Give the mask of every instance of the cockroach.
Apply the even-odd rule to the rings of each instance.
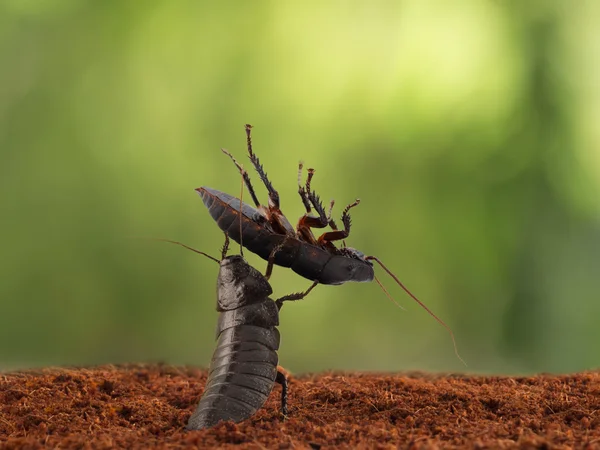
[[[195,412],[190,417],[186,428],[191,431],[212,427],[221,421],[241,422],[251,417],[263,406],[276,383],[281,384],[281,409],[283,416],[287,416],[287,398],[288,388],[286,376],[278,369],[278,350],[280,345],[279,322],[279,312],[284,302],[301,299],[311,291],[287,295],[274,301],[269,297],[273,292],[268,280],[257,270],[246,262],[242,254],[227,256],[229,241],[227,234],[220,261],[207,254],[176,241],[161,239],[184,247],[209,258],[220,265],[217,281],[217,309],[219,316],[216,334],[217,345],[213,354],[204,391]]]
[[[263,206],[258,200],[248,174],[228,151],[223,150],[232,160],[240,172],[256,207],[256,209],[245,203],[239,208],[239,199],[226,193],[206,187],[201,187],[196,189],[217,225],[237,242],[243,242],[244,247],[268,261],[273,260],[274,264],[291,269],[301,276],[317,283],[335,285],[350,281],[363,282],[374,281],[374,272],[371,257],[367,257],[361,252],[350,247],[336,248],[332,241],[345,239],[349,235],[351,223],[349,210],[358,204],[358,200],[344,209],[342,216],[343,230],[337,230],[335,223],[325,212],[318,196],[310,190],[310,181],[314,171],[309,169],[309,177],[306,185],[308,189],[300,187],[299,192],[307,212],[300,220],[296,231],[280,209],[279,196],[253,151],[251,137],[251,125],[246,125],[247,147],[251,161],[268,191],[269,201],[267,206]],[[324,233],[316,240],[310,228],[322,228],[331,225],[334,231]],[[320,217],[310,216],[312,203]],[[241,209],[242,227],[239,226],[238,214]]]
[[[248,154],[251,162],[268,192],[268,206],[262,205],[257,197],[247,172],[226,149],[221,150],[229,156],[238,169],[256,207],[255,208],[228,194],[208,187],[196,188],[211,216],[217,223],[220,229],[227,233],[231,238],[262,258],[268,261],[265,277],[269,278],[273,264],[292,269],[297,274],[312,281],[311,289],[319,284],[339,285],[350,281],[359,282],[369,282],[375,280],[389,297],[388,293],[374,274],[373,261],[377,262],[396,282],[402,289],[450,333],[457,357],[462,361],[458,354],[452,330],[423,303],[375,256],[367,256],[359,250],[345,246],[345,240],[349,236],[351,225],[350,209],[358,205],[359,199],[347,206],[340,217],[345,229],[339,230],[330,215],[335,202],[330,203],[329,215],[326,213],[318,195],[311,188],[311,181],[315,170],[309,169],[305,186],[301,184],[302,163],[300,163],[298,174],[298,191],[306,212],[299,220],[295,230],[280,208],[279,194],[273,186],[252,147],[251,125],[246,124],[245,128]],[[328,226],[333,230],[326,232],[316,239],[310,228],[324,228]],[[335,246],[334,241],[340,241],[344,244],[340,249]],[[312,206],[319,216],[311,215]]]

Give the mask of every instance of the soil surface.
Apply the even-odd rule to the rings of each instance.
[[[266,405],[251,418],[239,424],[221,423],[212,429],[188,432],[184,427],[200,396],[206,379],[206,370],[160,365],[131,365],[127,366],[106,366],[84,369],[56,369],[0,374],[0,448],[204,448],[208,447],[277,448],[542,448],[600,448],[600,371],[565,376],[505,377],[450,375],[326,373],[312,376],[290,376],[289,416],[284,422],[280,413],[280,388],[277,384]]]

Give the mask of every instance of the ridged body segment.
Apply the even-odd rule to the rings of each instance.
[[[341,255],[332,254],[326,250],[295,238],[287,239],[285,235],[275,233],[266,218],[261,215],[259,211],[247,204],[242,202],[242,243],[244,247],[267,261],[273,249],[286,240],[284,246],[276,253],[274,263],[282,267],[290,268],[299,275],[310,280],[316,280],[323,284],[336,285],[350,281],[369,282],[374,279],[373,267],[369,263]],[[217,223],[220,229],[226,233],[232,239],[240,244],[240,224],[239,220],[240,200],[226,193],[206,187],[195,189],[201,197],[211,216]]]
[[[240,292],[243,306],[237,307],[230,297],[227,310],[220,312],[217,330],[217,344],[210,364],[208,377],[205,388],[197,408],[189,420],[186,428],[194,430],[211,427],[222,421],[240,422],[252,416],[266,401],[273,387],[277,374],[278,357],[277,352],[280,342],[280,336],[276,327],[279,323],[278,309],[274,301],[269,298],[270,289],[263,286],[264,292],[260,293],[253,289],[250,294],[242,289],[251,282],[256,282],[256,276],[263,276],[239,257],[229,257],[239,259],[232,262],[226,270],[222,261],[219,277],[219,290],[224,289],[231,297]],[[220,301],[217,309],[222,309],[224,304]]]

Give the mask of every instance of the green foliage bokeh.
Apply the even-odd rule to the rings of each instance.
[[[454,329],[460,352],[473,372],[575,371],[600,366],[600,281],[600,133],[599,3],[591,2],[402,1],[365,3],[327,2],[147,2],[6,0],[0,4],[0,231],[2,241],[0,295],[0,368],[63,364],[151,361],[207,365],[214,345],[216,263],[174,246],[137,237],[165,237],[218,256],[223,237],[193,189],[205,185],[237,195],[241,181],[230,160],[218,150],[223,146],[246,164],[244,123],[254,124],[254,147],[281,196],[283,213],[293,222],[304,212],[296,192],[298,160],[317,170],[313,185],[326,202],[335,197],[336,211],[360,196],[348,244],[383,260],[415,294]],[[374,283],[318,287],[306,300],[285,306],[282,313],[280,363],[295,372],[335,369],[382,370],[463,370],[446,332],[379,270],[379,277],[406,312],[395,307]],[[311,282],[279,267],[271,279],[276,296],[305,289]],[[266,192],[253,172],[257,193],[266,203]],[[263,271],[267,263],[249,254],[249,262]]]

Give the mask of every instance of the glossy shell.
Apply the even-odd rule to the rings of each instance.
[[[242,202],[242,245],[250,251],[267,260],[273,249],[285,240],[285,244],[275,257],[275,264],[283,267],[290,268],[299,275],[312,281],[316,280],[323,284],[336,285],[351,281],[358,282],[371,282],[374,278],[373,266],[366,261],[342,255],[335,255],[326,250],[301,241],[296,238],[275,233],[266,219],[258,210]],[[201,197],[211,216],[217,223],[221,230],[225,231],[231,238],[240,244],[240,200],[226,193],[206,187],[195,189]]]

